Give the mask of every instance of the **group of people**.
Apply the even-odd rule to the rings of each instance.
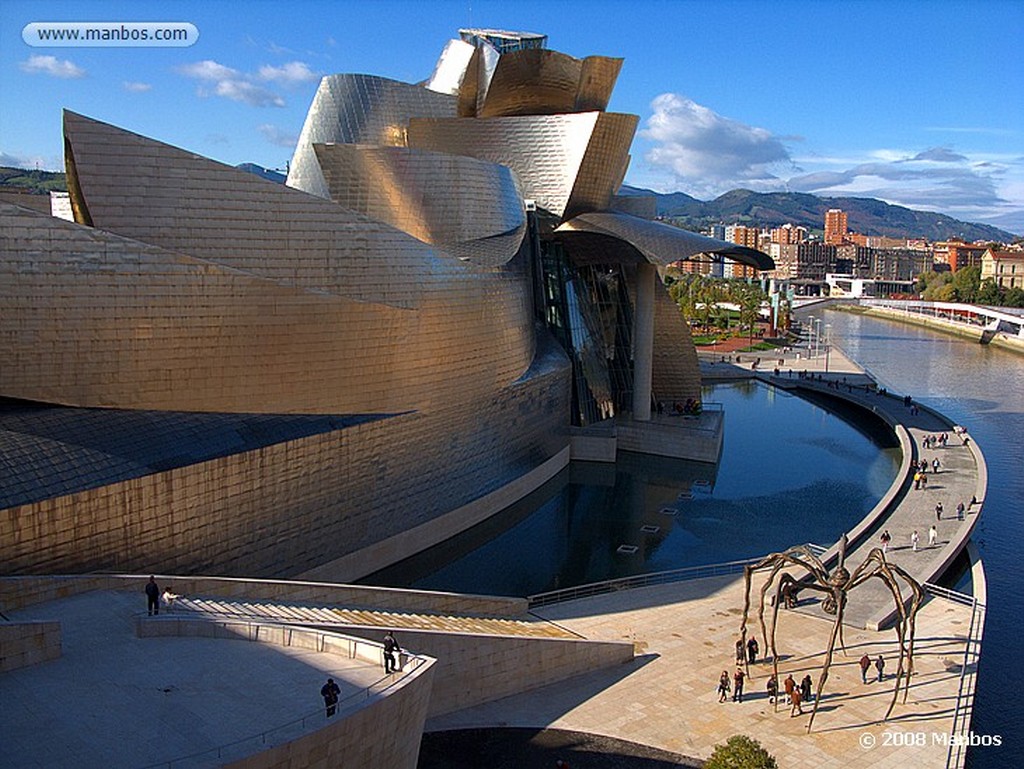
[[[863,683],[868,683],[868,672],[872,665],[872,661],[868,655],[864,654],[859,661],[859,665],[861,670]],[[877,681],[882,683],[884,676],[885,661],[883,655],[879,655],[873,663],[877,673]]]
[[[383,659],[385,674],[397,673],[399,669],[395,655],[402,651],[395,638],[393,632],[389,630],[385,635],[383,641]],[[320,694],[324,701],[326,716],[331,717],[335,715],[341,691],[338,685],[333,678],[328,678],[325,684],[321,687]]]
[[[922,447],[926,449],[934,449],[937,447],[946,447],[948,440],[948,433],[942,433],[937,435],[934,434],[925,436],[922,440]]]
[[[162,594],[153,574],[151,575],[145,587],[145,593],[147,597],[147,604],[148,616],[159,615],[161,604],[164,606],[165,610],[171,610],[176,600],[182,596],[172,592],[169,586],[166,586]]]
[[[726,669],[721,672],[717,689],[720,703],[727,701],[732,691],[732,702],[742,702],[746,676],[742,667],[744,663],[753,664],[757,661],[760,648],[756,638],[752,637],[745,642],[742,637],[735,641],[735,656],[737,667],[732,677]],[[801,704],[810,701],[812,696],[812,679],[808,673],[798,685],[792,675],[787,676],[783,683],[787,699],[787,704],[791,706],[791,716],[803,714]],[[778,681],[773,673],[767,681],[766,688],[770,704],[775,704],[778,697]]]

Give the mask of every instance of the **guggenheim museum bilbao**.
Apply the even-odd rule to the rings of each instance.
[[[699,372],[688,328],[658,279],[658,267],[683,259],[728,257],[767,270],[771,260],[758,252],[654,222],[651,199],[618,197],[639,117],[605,111],[623,60],[598,56],[577,59],[545,48],[545,35],[464,29],[445,47],[430,78],[416,85],[355,73],[326,76],[319,85],[283,185],[80,114],[64,112],[65,163],[74,223],[5,203],[0,211],[0,569],[6,575],[104,570],[355,579],[442,540],[521,498],[566,466],[579,436],[651,423],[651,402],[699,397]]]

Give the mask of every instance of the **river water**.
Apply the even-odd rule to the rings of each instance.
[[[718,466],[620,454],[615,466],[575,464],[522,502],[470,530],[415,557],[366,578],[365,583],[518,596],[620,576],[752,557],[808,541],[827,545],[871,509],[892,482],[900,461],[890,433],[829,402],[829,409],[759,383],[747,382],[705,388],[705,400],[722,402],[726,412],[724,450]],[[1024,692],[1024,669],[1016,657],[1024,648],[1019,618],[1024,618],[1023,566],[1020,556],[1024,478],[1020,463],[1024,432],[1024,357],[915,326],[830,310],[824,313],[835,343],[893,393],[908,394],[967,427],[984,452],[989,470],[989,492],[974,537],[984,562],[988,586],[988,606],[972,728],[977,735],[1001,735],[1003,746],[969,751],[967,764],[974,769],[1024,767],[1024,711],[1013,706],[1015,696]],[[969,576],[952,575],[943,584],[970,591]],[[619,552],[622,545],[637,548],[633,553]]]
[[[1024,690],[1024,668],[1019,661],[1024,647],[1024,593],[1022,587],[1024,572],[1020,549],[1024,533],[1024,475],[1021,460],[1024,443],[1024,356],[911,325],[836,311],[825,311],[825,322],[831,324],[833,339],[856,361],[892,392],[911,395],[968,428],[985,455],[989,474],[988,494],[974,536],[984,564],[988,587],[986,620],[972,725],[974,733],[1002,736],[1002,748],[976,748],[968,753],[968,766],[978,769],[1024,767],[1024,711],[1013,703]]]

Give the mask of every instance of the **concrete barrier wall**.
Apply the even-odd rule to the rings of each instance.
[[[62,638],[60,622],[54,621],[44,622],[22,622],[0,623],[0,673],[11,671],[59,658],[62,653]]]
[[[347,706],[342,702],[336,717],[321,727],[282,744],[223,765],[235,769],[292,769],[299,766],[309,769],[376,769],[383,767],[416,769],[420,742],[431,696],[435,660],[420,657],[415,667],[405,666],[403,673],[385,687]],[[252,641],[274,645],[292,646],[377,663],[381,645],[334,633],[258,623],[209,621],[201,619],[139,617],[136,623],[136,633],[142,637],[181,635]]]
[[[516,617],[526,615],[528,603],[525,598],[496,597],[454,593],[298,581],[157,575],[157,581],[161,588],[170,585],[175,593],[188,596],[203,596],[275,601],[290,601],[361,608],[431,612],[475,616]],[[138,590],[141,611],[145,606],[144,587],[149,575],[52,575],[52,576],[0,577],[0,611],[15,610],[34,604],[52,601],[91,590]]]
[[[632,643],[591,641],[584,639],[568,639],[504,636],[485,634],[451,634],[439,632],[402,630],[397,637],[403,648],[437,659],[429,717],[434,717],[537,688],[589,672],[626,663],[634,659]],[[367,632],[365,628],[344,628],[346,634],[361,635]]]

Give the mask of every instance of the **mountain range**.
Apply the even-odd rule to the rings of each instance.
[[[624,185],[620,195],[650,195],[655,197],[659,216],[687,229],[702,230],[713,224],[743,224],[748,226],[775,227],[788,223],[819,231],[823,230],[824,216],[828,209],[837,208],[847,212],[849,230],[866,235],[899,238],[924,238],[930,241],[940,241],[955,237],[971,242],[977,240],[1010,243],[1017,236],[994,226],[961,221],[943,214],[915,210],[869,198],[843,197],[819,197],[811,194],[786,192],[759,193],[742,189],[732,190],[711,201],[703,201],[681,192],[663,194]]]
[[[624,185],[619,194],[630,196],[654,195],[659,216],[687,229],[701,231],[713,224],[742,224],[761,227],[774,227],[789,223],[820,231],[823,226],[825,210],[839,208],[847,212],[849,228],[856,233],[897,238],[925,238],[933,242],[958,237],[969,242],[977,240],[1011,243],[1017,236],[994,226],[961,221],[943,214],[913,210],[874,199],[846,197],[822,198],[811,194],[783,192],[761,193],[740,189],[730,191],[711,201],[703,201],[681,192],[664,194]],[[64,173],[0,167],[0,188],[14,187],[44,194],[51,190],[67,190]],[[284,183],[284,175],[253,163],[243,163],[238,168],[278,183]]]

